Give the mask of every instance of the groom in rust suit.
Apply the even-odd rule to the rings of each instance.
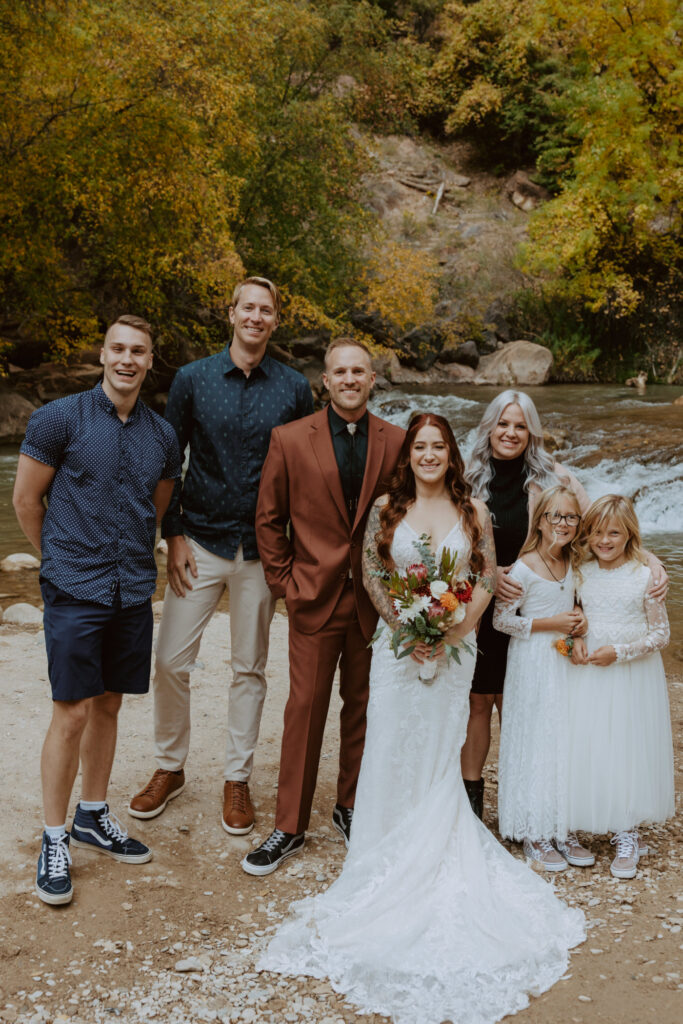
[[[266,876],[303,847],[315,788],[322,740],[335,671],[339,663],[341,700],[339,777],[333,823],[348,844],[356,786],[364,744],[370,661],[369,642],[377,624],[377,614],[363,586],[361,564],[364,532],[368,513],[375,499],[386,491],[404,436],[403,430],[368,413],[367,403],[375,378],[368,349],[350,338],[333,340],[326,354],[323,381],[330,395],[330,405],[322,411],[273,430],[269,451],[263,468],[256,517],[257,542],[267,582],[274,596],[285,598],[289,616],[290,692],[285,710],[275,827],[269,838],[241,862],[246,873]]]

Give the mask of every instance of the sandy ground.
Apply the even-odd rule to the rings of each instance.
[[[193,736],[185,791],[159,818],[146,822],[131,819],[124,811],[129,798],[151,775],[151,697],[128,698],[122,710],[119,745],[109,800],[127,828],[152,846],[155,859],[145,866],[122,865],[77,849],[73,855],[74,901],[65,908],[49,908],[34,896],[34,880],[41,821],[38,769],[40,748],[51,710],[42,633],[0,625],[2,720],[3,827],[0,838],[3,879],[0,924],[0,1020],[27,1022],[164,1021],[172,1022],[362,1022],[377,1024],[384,1018],[357,1015],[325,982],[257,974],[254,962],[291,900],[325,888],[340,870],[345,848],[329,822],[334,799],[338,701],[333,700],[313,815],[304,853],[264,880],[247,877],[238,866],[242,855],[269,833],[273,818],[282,715],[287,692],[286,617],[275,615],[268,672],[269,688],[252,788],[258,821],[252,837],[233,839],[221,829],[222,753],[226,716],[225,683],[229,670],[228,615],[219,612],[208,627],[192,682]],[[652,851],[633,882],[619,882],[609,875],[611,851],[606,838],[592,844],[599,857],[593,870],[569,869],[557,881],[558,892],[587,912],[589,940],[574,953],[566,977],[517,1016],[521,1024],[577,1024],[641,1022],[672,1024],[683,1019],[681,964],[683,909],[680,820],[646,834]],[[677,752],[677,788],[680,793],[683,690],[680,662],[667,660]],[[495,829],[495,759],[491,759],[485,820]],[[176,966],[185,959],[195,969],[181,973]]]

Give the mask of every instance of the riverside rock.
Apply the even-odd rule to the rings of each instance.
[[[42,625],[42,614],[40,610],[32,605],[23,602],[19,602],[9,606],[4,610],[3,623],[22,626],[31,625]]]
[[[495,353],[481,358],[474,383],[502,386],[523,385],[541,385],[547,382],[551,374],[553,363],[552,353],[544,347],[525,340],[518,340],[505,345]]]
[[[26,553],[17,553],[8,556],[0,562],[0,570],[7,572],[12,572],[26,570],[36,570],[40,568],[40,561],[33,555]]]
[[[451,348],[445,348],[439,355],[438,360],[440,364],[458,364],[470,367],[473,369],[477,369],[480,359],[480,355],[475,341],[470,340]]]
[[[399,341],[399,359],[405,365],[414,367],[419,370],[426,370],[430,369],[443,350],[446,338],[443,328],[437,324],[424,324],[403,335]]]
[[[0,393],[0,442],[5,443],[17,442],[22,440],[30,417],[37,406],[24,396],[8,390],[2,389]]]

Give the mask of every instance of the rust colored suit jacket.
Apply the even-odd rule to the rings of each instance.
[[[362,546],[367,517],[373,503],[379,495],[386,492],[405,434],[402,429],[369,413],[367,461],[356,516],[353,524],[349,520],[330,432],[327,408],[310,416],[274,428],[262,472],[256,515],[256,538],[268,585],[276,597],[285,597],[291,622],[301,633],[312,634],[324,626],[336,606],[351,570],[358,618],[364,636],[369,641],[376,626],[378,616],[362,584]]]

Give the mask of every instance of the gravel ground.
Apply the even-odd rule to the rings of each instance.
[[[273,626],[268,695],[252,788],[258,819],[253,835],[232,839],[221,829],[222,752],[226,713],[223,693],[229,669],[228,616],[219,612],[208,627],[193,680],[193,735],[185,792],[158,818],[147,822],[130,819],[124,810],[129,798],[151,775],[151,698],[127,698],[121,716],[119,746],[109,800],[127,828],[152,846],[155,858],[147,865],[122,865],[81,850],[74,850],[74,900],[68,907],[50,908],[37,901],[33,889],[41,822],[38,763],[50,706],[42,633],[0,625],[3,719],[0,759],[4,780],[3,820],[0,849],[5,878],[0,919],[0,1020],[4,1022],[189,1022],[294,1022],[379,1024],[385,1017],[358,1015],[325,981],[260,974],[254,969],[259,952],[293,900],[325,888],[340,872],[345,847],[331,825],[336,761],[338,702],[333,700],[312,821],[304,853],[265,880],[248,877],[239,868],[240,857],[269,833],[273,818],[282,715],[287,692],[286,619],[277,614]],[[632,882],[616,881],[608,871],[612,852],[606,837],[591,843],[598,856],[594,869],[569,869],[556,880],[557,892],[587,913],[589,940],[573,953],[567,976],[517,1016],[521,1024],[590,1024],[594,1022],[678,1024],[683,1017],[681,963],[683,912],[681,825],[680,819],[644,833],[652,851]],[[683,686],[680,663],[671,655],[667,661],[677,753],[677,787],[680,793]],[[495,762],[488,767],[486,822],[495,829]]]

